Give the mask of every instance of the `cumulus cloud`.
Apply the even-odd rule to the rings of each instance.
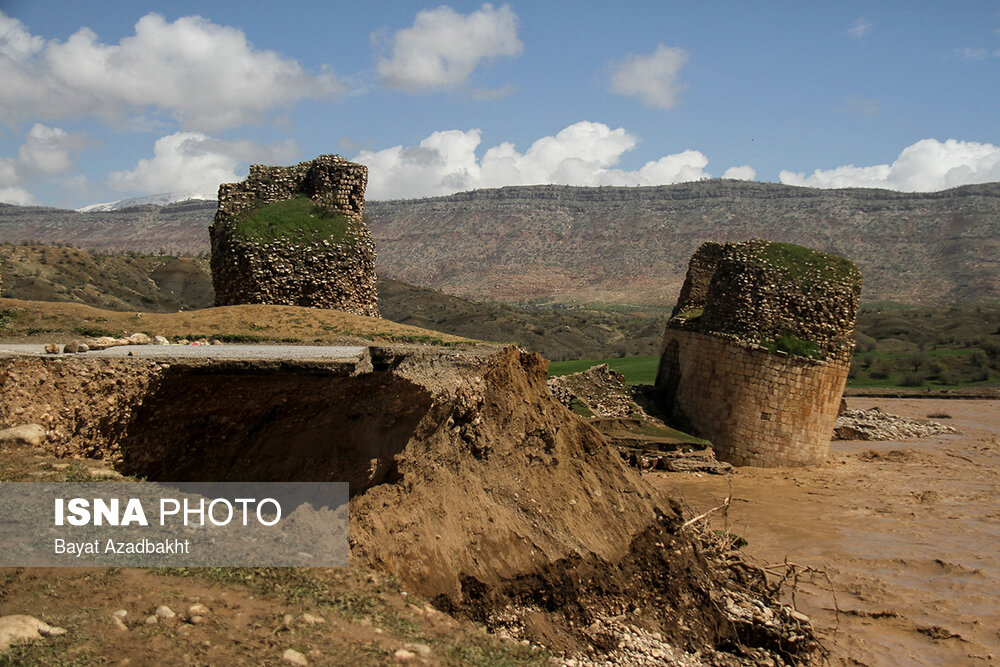
[[[180,193],[201,198],[211,199],[216,197],[220,183],[241,181],[236,171],[237,166],[244,162],[288,163],[298,151],[293,141],[289,140],[265,147],[246,140],[227,141],[216,139],[199,132],[178,132],[158,139],[155,143],[152,158],[139,160],[133,170],[111,172],[107,182],[113,189],[147,194]]]
[[[521,54],[522,44],[517,35],[517,17],[507,4],[497,8],[488,3],[469,15],[461,15],[449,6],[419,12],[411,27],[399,30],[390,39],[391,57],[377,57],[376,70],[387,87],[410,92],[428,91],[464,83],[478,65],[506,56],[511,57]]]
[[[84,133],[68,133],[60,128],[50,127],[36,122],[29,131],[25,143],[19,148],[18,159],[19,166],[31,173],[47,175],[65,172],[72,168],[75,161],[75,153],[91,143]]]
[[[540,138],[521,154],[512,143],[505,142],[487,149],[480,159],[475,153],[481,142],[481,130],[452,130],[435,132],[415,146],[398,146],[378,151],[362,151],[353,160],[369,166],[368,196],[373,199],[410,198],[443,195],[469,189],[509,185],[556,184],[587,186],[610,185],[653,185],[695,180],[710,177],[704,170],[709,161],[701,152],[689,150],[648,162],[638,170],[630,171],[615,168],[623,154],[635,147],[637,138],[622,128],[613,129],[601,123],[582,121],[565,128],[555,135]]]
[[[611,82],[611,91],[624,95],[635,96],[648,106],[666,109],[674,108],[679,102],[678,95],[687,86],[678,81],[679,72],[691,56],[681,47],[667,47],[661,44],[651,55],[636,55],[630,54],[612,67]]]
[[[985,143],[961,141],[950,139],[943,142],[933,139],[923,139],[904,149],[893,163],[862,167],[847,165],[828,170],[815,170],[811,175],[781,170],[779,177],[783,184],[825,188],[868,187],[913,192],[932,192],[968,184],[1000,181],[1000,147]]]
[[[116,44],[103,44],[92,30],[83,27],[65,41],[46,41],[31,35],[20,22],[0,12],[0,105],[0,120],[17,122],[29,118],[64,118],[94,115],[117,121],[125,115],[149,110],[170,114],[186,128],[212,131],[257,121],[268,113],[305,98],[323,98],[343,91],[345,87],[332,72],[308,73],[296,61],[271,50],[257,50],[239,29],[218,25],[198,16],[182,17],[171,23],[158,14],[147,14],[135,25],[135,33]]]
[[[755,169],[748,165],[729,167],[723,174],[723,178],[739,180],[752,181],[756,178],[756,173]]]
[[[61,128],[51,127],[36,122],[26,135],[25,140],[18,151],[17,157],[0,157],[0,202],[24,205],[37,204],[35,197],[23,186],[22,181],[27,177],[33,179],[44,178],[69,171],[76,161],[78,151],[90,144],[92,140],[84,133],[68,133]]]
[[[853,37],[857,39],[862,39],[868,35],[873,28],[873,24],[864,18],[858,18],[846,32]]]

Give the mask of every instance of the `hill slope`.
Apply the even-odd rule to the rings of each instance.
[[[370,203],[367,209],[378,245],[381,271],[400,280],[464,296],[505,301],[549,300],[627,303],[674,303],[691,253],[705,240],[736,241],[756,236],[799,244],[851,258],[864,271],[866,300],[889,299],[911,303],[955,302],[1000,296],[1000,184],[969,186],[936,193],[902,193],[870,189],[823,190],[762,183],[717,180],[668,186],[583,188],[556,186],[510,187],[429,199]]]
[[[824,190],[754,182],[717,180],[642,188],[611,187],[525,186],[468,192],[445,197],[366,204],[378,251],[380,275],[470,298],[514,302],[537,300],[670,305],[675,299],[691,253],[705,240],[734,241],[756,236],[796,243],[854,259],[865,273],[864,301],[891,300],[916,304],[951,303],[1000,297],[1000,183],[970,186],[934,193],[906,193],[868,189]],[[117,211],[81,213],[41,207],[20,207],[0,204],[0,242],[35,241],[112,252],[133,251],[193,255],[208,252],[208,227],[216,209],[213,202],[189,202],[162,206],[148,205]]]

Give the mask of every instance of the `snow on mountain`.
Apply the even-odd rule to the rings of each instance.
[[[162,205],[195,199],[200,200],[209,200],[201,193],[162,193],[141,197],[124,199],[112,202],[91,204],[77,209],[77,212],[95,212],[114,211],[142,205]]]

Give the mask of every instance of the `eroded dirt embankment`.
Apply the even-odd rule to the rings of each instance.
[[[374,346],[358,359],[331,363],[301,361],[263,362],[131,359],[8,357],[0,359],[0,411],[5,425],[38,422],[48,429],[48,446],[60,454],[109,458],[121,472],[157,480],[349,481],[351,485],[351,557],[398,576],[412,591],[437,598],[439,605],[568,652],[601,656],[623,650],[613,625],[643,628],[686,650],[733,651],[751,664],[765,652],[790,658],[812,649],[809,630],[776,607],[768,627],[758,612],[772,603],[763,581],[722,560],[695,535],[680,529],[679,511],[626,466],[598,432],[551,397],[545,383],[546,361],[516,348],[455,351]]]

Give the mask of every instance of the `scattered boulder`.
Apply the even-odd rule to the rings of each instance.
[[[157,345],[170,345],[169,340],[163,336],[159,335],[155,335],[152,340],[152,344]]]
[[[309,664],[305,656],[301,653],[293,649],[288,648],[284,651],[282,655],[283,660],[293,665],[304,666]]]
[[[9,615],[0,617],[0,652],[5,652],[14,642],[22,640],[33,640],[48,636],[58,636],[66,633],[66,629],[51,626],[40,620],[27,615]]]
[[[0,430],[0,445],[8,444],[21,445],[36,447],[40,445],[44,439],[46,434],[46,429],[42,426],[38,424],[27,424]]]
[[[59,344],[55,343],[45,344],[45,354],[61,354],[61,348]]]
[[[153,342],[151,337],[144,333],[138,332],[130,335],[126,339],[129,345],[148,345]]]
[[[69,354],[81,352],[85,352],[89,350],[89,345],[82,343],[78,340],[73,340],[73,341],[65,345],[63,349],[63,353]]]

